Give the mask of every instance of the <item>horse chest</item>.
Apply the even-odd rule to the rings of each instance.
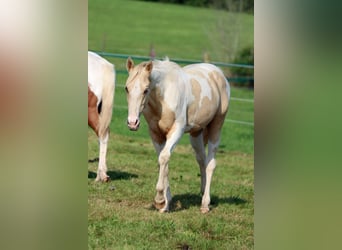
[[[162,102],[149,101],[149,102],[146,108],[143,113],[146,120],[149,126],[152,131],[156,131],[165,135],[171,130],[173,125],[174,125],[175,119],[175,112],[171,110],[165,102],[161,101]]]

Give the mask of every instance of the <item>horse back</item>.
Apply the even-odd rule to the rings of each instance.
[[[105,81],[106,76],[109,75],[111,76],[114,75],[114,65],[98,55],[92,52],[88,52],[88,85],[90,89],[96,96],[99,102],[102,100],[102,97],[104,86],[108,81]],[[113,81],[109,81],[113,84],[114,84],[114,79]]]

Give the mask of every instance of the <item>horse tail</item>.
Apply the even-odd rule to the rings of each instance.
[[[99,137],[103,140],[106,135],[108,131],[109,133],[109,126],[111,121],[113,108],[115,85],[115,66],[112,64],[107,64],[104,70],[103,78],[104,82],[103,81],[102,100],[102,105],[100,114],[99,119]]]

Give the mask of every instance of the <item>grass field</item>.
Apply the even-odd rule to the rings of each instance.
[[[234,30],[235,27],[232,22],[237,15],[239,15],[242,28],[238,34],[239,38],[239,42],[237,50],[253,45],[254,29],[254,20],[252,15],[244,14],[229,13],[224,11],[167,4],[149,2],[126,0],[89,0],[88,7],[88,28],[89,32],[88,45],[89,50],[102,51],[127,54],[148,56],[151,44],[153,44],[155,48],[157,56],[161,57],[168,56],[171,58],[179,58],[201,60],[203,59],[203,54],[206,50],[213,61],[220,61],[222,51],[217,41],[221,41],[220,34],[216,27],[219,20],[224,23],[228,30]],[[223,43],[232,43],[233,38],[228,39]]]
[[[98,161],[90,161],[88,165],[88,249],[253,249],[254,179],[254,127],[231,122],[228,120],[254,121],[254,103],[250,102],[231,101],[230,109],[222,133],[221,143],[217,156],[217,167],[214,174],[211,190],[211,211],[205,215],[200,214],[201,199],[199,170],[187,136],[185,134],[171,156],[169,178],[173,199],[170,213],[161,214],[152,207],[158,175],[157,157],[147,132],[147,126],[143,117],[139,132],[130,132],[126,127],[127,105],[123,88],[127,75],[118,73],[115,101],[107,159],[108,173],[113,181],[109,183],[94,183]],[[105,29],[107,38],[106,51],[136,55],[144,55],[148,54],[151,22],[167,23],[167,13],[178,18],[170,19],[179,22],[180,16],[191,16],[192,20],[198,20],[200,16],[210,16],[211,10],[170,5],[166,10],[158,10],[158,4],[152,3],[128,1],[102,1],[89,1],[89,49],[100,50],[102,33]],[[161,52],[175,57],[196,59],[198,52],[202,51],[202,37],[188,34],[195,39],[189,41],[184,52],[179,52],[179,43],[183,38],[182,32],[176,33],[179,27],[175,26],[173,31],[169,30],[162,36],[155,35],[164,44],[157,47]],[[98,145],[96,135],[89,128],[88,133],[88,159],[92,160],[98,157]],[[232,96],[236,98],[254,99],[254,92],[247,89],[231,88]],[[108,59],[116,64],[116,68],[123,68],[124,61]],[[160,14],[164,19],[157,19]]]

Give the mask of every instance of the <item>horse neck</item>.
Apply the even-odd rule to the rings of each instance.
[[[177,76],[182,73],[182,69],[176,64],[172,62],[168,61],[156,61],[158,62],[154,62],[153,69],[150,77],[151,81],[151,89],[155,88],[157,86],[163,89],[167,88],[170,83],[171,85],[176,87],[176,85],[179,81],[175,80],[175,81],[170,80],[170,79],[179,77]]]
[[[171,68],[169,68],[164,71],[160,71],[157,69],[154,73],[152,69],[151,80],[151,92],[149,96],[149,102],[153,109],[157,109],[164,103],[168,103],[169,108],[173,109],[174,111],[176,106],[181,106],[187,103],[187,96],[190,90],[189,88],[190,84],[186,84],[188,80],[187,76],[183,70],[176,64],[171,64]]]

